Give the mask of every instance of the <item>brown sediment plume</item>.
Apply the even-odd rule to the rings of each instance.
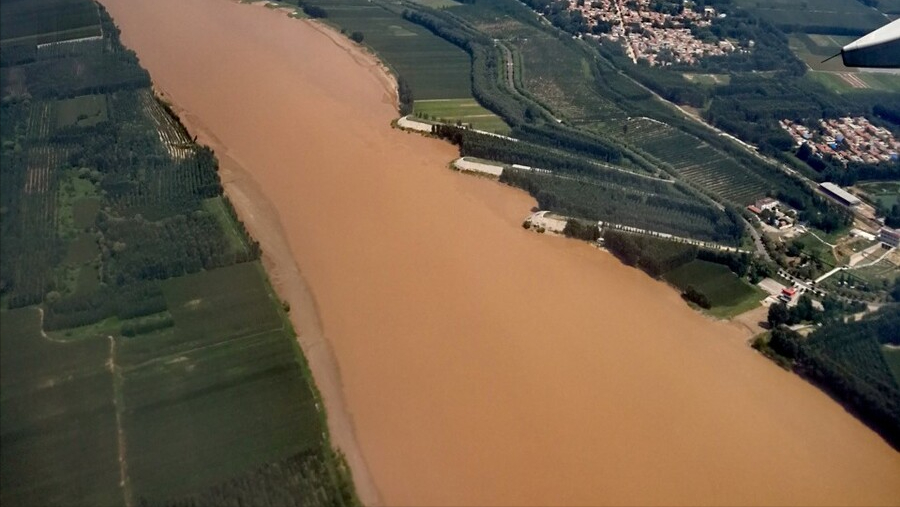
[[[747,349],[741,326],[712,321],[686,307],[675,291],[583,243],[537,235],[519,226],[534,201],[522,192],[446,169],[457,150],[439,141],[389,128],[395,112],[393,92],[375,59],[309,22],[290,19],[280,12],[216,0],[103,0],[160,89],[185,112],[189,128],[214,147],[222,160],[227,192],[267,253],[266,262],[283,297],[292,301],[293,317],[329,413],[329,426],[335,443],[347,453],[364,501],[392,505],[808,504],[900,504],[900,454],[818,390]],[[304,276],[312,292],[297,297],[295,284],[302,285]]]

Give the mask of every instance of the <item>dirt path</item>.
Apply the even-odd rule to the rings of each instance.
[[[116,359],[117,355],[116,348],[116,342],[114,336],[107,336],[110,344],[108,367],[112,376],[113,386],[113,401],[115,409],[118,457],[120,476],[120,485],[122,488],[124,502],[126,507],[132,507],[134,503],[133,498],[133,493],[128,472],[126,437],[123,425],[124,399],[122,385],[124,381],[121,370],[117,365]]]

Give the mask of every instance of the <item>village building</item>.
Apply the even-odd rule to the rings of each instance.
[[[818,127],[810,128],[800,123],[785,119],[778,123],[792,138],[796,147],[806,144],[813,154],[820,157],[829,156],[845,164],[849,162],[872,164],[898,161],[900,157],[900,144],[889,130],[873,125],[864,117],[844,117],[819,121]]]
[[[779,205],[779,201],[771,197],[767,197],[756,201],[755,206],[756,207],[761,210],[772,210]]]
[[[882,227],[879,233],[879,239],[882,243],[892,247],[896,247],[900,246],[900,231],[892,228],[886,227]]]
[[[688,2],[671,12],[658,12],[650,0],[633,0],[626,2],[619,0],[569,0],[568,10],[580,11],[590,30],[585,36],[625,43],[627,53],[635,60],[644,60],[653,66],[657,65],[664,66],[678,63],[695,64],[702,57],[722,55],[738,50],[732,41],[721,40],[714,43],[704,42],[693,35],[690,26],[703,27],[710,26],[713,19],[717,18],[715,8],[705,7],[702,12],[694,11]]]

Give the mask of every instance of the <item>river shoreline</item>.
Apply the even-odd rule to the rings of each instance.
[[[333,443],[347,455],[358,493],[366,504],[555,504],[896,503],[899,493],[889,480],[900,464],[872,434],[820,392],[750,351],[738,337],[747,330],[701,316],[685,306],[674,290],[586,246],[521,231],[521,214],[533,200],[510,188],[445,170],[454,150],[442,143],[387,129],[387,105],[396,113],[396,95],[370,54],[360,49],[368,80],[356,72],[342,82],[297,71],[312,66],[316,54],[294,58],[297,43],[288,32],[310,25],[346,56],[349,41],[312,22],[275,22],[281,11],[245,16],[234,8],[213,25],[212,1],[154,6],[106,0],[116,4],[140,40],[136,51],[189,128],[219,155],[224,186],[240,217],[263,247],[265,267],[280,296],[292,305],[291,317],[327,409]],[[205,34],[189,57],[176,58],[169,42],[184,44],[199,31]],[[343,108],[334,87],[355,91],[357,100]],[[345,119],[338,125],[303,125],[335,116]],[[336,139],[345,141],[337,151],[315,151]],[[182,9],[186,21],[172,17],[170,9]],[[246,50],[250,60],[225,59]],[[226,26],[236,42],[216,33]],[[249,100],[254,91],[268,100]],[[328,61],[346,71],[346,62]]]
[[[225,193],[252,238],[260,243],[264,268],[275,291],[290,307],[289,317],[297,335],[297,340],[302,350],[325,409],[326,418],[331,444],[343,454],[351,470],[357,494],[365,506],[382,506],[382,500],[357,441],[353,420],[346,403],[339,365],[325,333],[313,291],[297,264],[277,211],[248,171],[229,154],[228,150],[200,120],[168,100],[165,90],[156,87],[156,94],[171,107],[190,134],[196,136],[197,142],[213,149],[219,161],[219,173]]]
[[[275,291],[290,307],[289,316],[324,407],[331,444],[343,454],[351,470],[356,493],[365,506],[382,506],[381,496],[374,482],[357,440],[352,416],[346,403],[339,365],[325,332],[314,293],[300,269],[286,236],[278,212],[243,165],[230,154],[228,149],[198,118],[182,108],[167,95],[165,90],[155,84],[155,93],[171,107],[187,130],[200,143],[213,149],[219,161],[219,172],[225,195],[231,202],[250,235],[259,242],[262,250],[262,262]],[[329,26],[311,19],[297,19],[326,37],[360,66],[367,69],[383,85],[386,97],[397,107],[397,82],[387,68],[376,56],[357,45]],[[285,11],[276,8],[275,13],[286,15]],[[230,0],[241,5],[241,0]]]

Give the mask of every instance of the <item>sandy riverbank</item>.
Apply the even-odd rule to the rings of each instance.
[[[184,112],[191,129],[201,129],[222,160],[227,192],[265,250],[272,278],[294,309],[294,318],[328,409],[334,441],[348,453],[363,498],[391,505],[717,504],[900,504],[900,456],[822,393],[747,349],[740,326],[709,320],[687,308],[674,291],[586,245],[530,233],[519,226],[533,199],[498,183],[449,171],[446,165],[459,155],[451,145],[392,129],[393,95],[372,57],[278,11],[213,0],[103,1],[123,30],[124,43],[135,49],[156,83]],[[358,458],[341,440],[341,427],[358,441]],[[287,285],[302,287],[301,271],[312,292],[293,294]]]

